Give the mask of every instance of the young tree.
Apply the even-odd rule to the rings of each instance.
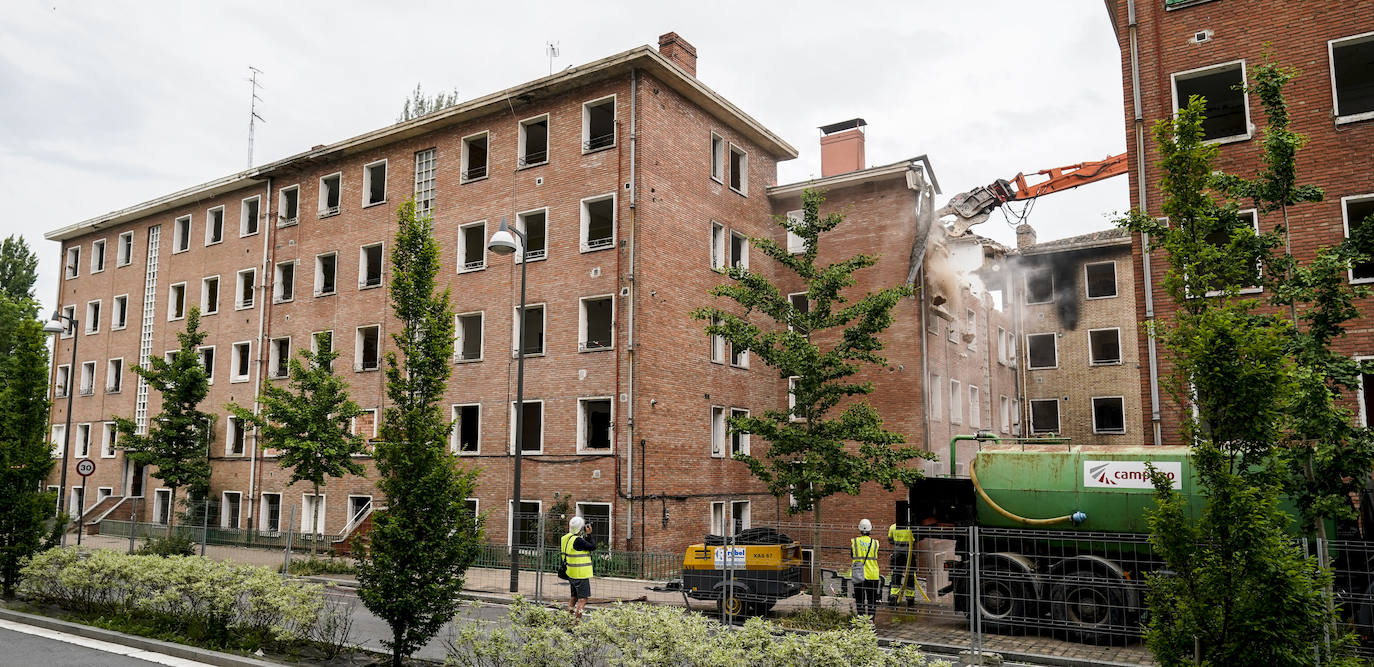
[[[320,487],[330,478],[364,474],[364,468],[352,458],[365,452],[364,439],[351,432],[351,420],[364,412],[349,398],[347,383],[332,372],[332,363],[338,356],[325,335],[316,352],[303,351],[298,359],[289,360],[289,388],[269,383],[263,386],[259,399],[263,408],[258,415],[234,403],[225,406],[245,425],[250,424],[259,431],[264,446],[281,451],[278,462],[282,467],[292,469],[291,484],[302,481],[312,484],[313,497],[318,499]],[[320,502],[313,503],[312,526],[319,526]],[[312,540],[311,555],[316,553],[319,540]]]
[[[47,437],[49,412],[47,337],[37,319],[37,304],[31,300],[36,258],[22,241],[11,237],[0,248],[0,317],[0,587],[5,597],[12,597],[18,580],[20,563],[44,546],[45,524],[51,521],[55,504],[54,494],[42,491],[42,485],[54,463]],[[54,527],[58,532],[66,526],[60,525]]]
[[[429,216],[417,217],[413,200],[398,209],[398,227],[392,258],[391,304],[401,327],[392,337],[399,351],[386,353],[387,395],[391,405],[386,409],[374,455],[387,508],[375,511],[359,569],[359,595],[367,608],[390,625],[393,639],[386,641],[394,666],[430,640],[456,613],[466,570],[476,558],[481,531],[477,518],[465,511],[465,498],[470,497],[476,484],[476,471],[459,467],[455,458],[447,454],[447,443],[453,425],[440,410],[449,377],[455,325],[448,290],[435,294],[440,252]]]
[[[457,87],[450,93],[440,92],[430,97],[422,92],[421,85],[417,83],[416,87],[411,96],[404,102],[401,114],[397,119],[397,123],[406,121],[426,115],[457,104],[459,100]]]
[[[199,328],[200,314],[198,307],[192,307],[187,315],[186,330],[177,334],[180,345],[169,360],[154,356],[147,367],[133,365],[133,370],[160,394],[162,411],[149,419],[146,435],[138,433],[136,421],[128,418],[114,417],[121,447],[132,462],[158,467],[155,475],[170,489],[167,536],[171,536],[176,519],[176,498],[178,489],[185,487],[192,496],[204,496],[208,491],[210,472],[208,448],[214,416],[197,408],[209,392],[208,378],[198,351],[207,334]]]
[[[1241,290],[1263,280],[1257,269],[1281,242],[1277,233],[1257,234],[1225,194],[1229,180],[1214,174],[1215,146],[1203,142],[1204,100],[1194,96],[1174,120],[1157,123],[1154,132],[1161,157],[1163,204],[1167,224],[1144,212],[1134,212],[1123,224],[1134,231],[1148,233],[1152,250],[1166,250],[1171,264],[1162,285],[1180,309],[1172,322],[1152,322],[1149,334],[1162,341],[1176,372],[1165,383],[1177,402],[1194,406],[1197,416],[1185,419],[1184,434],[1194,445],[1192,463],[1196,483],[1208,500],[1195,520],[1182,497],[1162,475],[1155,476],[1156,507],[1148,513],[1152,545],[1170,572],[1148,578],[1147,600],[1151,613],[1146,643],[1161,664],[1189,664],[1197,647],[1205,664],[1309,664],[1339,656],[1344,639],[1332,637],[1332,651],[1314,651],[1336,618],[1323,591],[1331,576],[1299,549],[1288,530],[1294,521],[1278,507],[1286,468],[1278,450],[1300,383],[1300,368],[1291,357],[1293,326],[1280,315],[1261,312],[1255,299],[1241,298]]]
[[[733,283],[713,287],[711,294],[731,300],[743,307],[743,315],[715,307],[698,308],[692,316],[707,322],[706,333],[721,336],[738,351],[746,350],[775,371],[781,381],[791,379],[794,408],[728,418],[730,431],[756,435],[769,443],[763,455],[736,454],[776,497],[791,493],[796,502],[788,512],[812,511],[815,543],[820,544],[821,500],[837,493],[858,494],[864,482],[875,482],[892,491],[897,481],[909,485],[922,478],[921,470],[908,464],[934,455],[904,444],[903,435],[885,429],[879,413],[865,400],[848,400],[837,416],[832,413],[844,400],[873,393],[873,384],[852,379],[864,367],[880,367],[886,362],[879,352],[885,347],[879,336],[892,322],[892,308],[912,291],[904,285],[869,293],[851,304],[843,291],[856,283],[852,274],[876,263],[876,258],[860,254],[830,265],[817,266],[820,236],[844,222],[839,214],[819,215],[823,194],[807,189],[803,194],[804,217],[799,221],[780,216],[775,222],[803,239],[806,251],[794,255],[767,237],[750,239],[750,245],[802,279],[805,285],[809,308],[799,310],[782,290],[759,273],[732,266],[726,271]],[[766,318],[766,325],[754,324],[749,316],[756,312]],[[813,587],[813,603],[819,605],[819,587]],[[818,581],[818,564],[813,561],[813,581]]]

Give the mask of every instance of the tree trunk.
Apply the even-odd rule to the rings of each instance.
[[[822,548],[821,543],[821,503],[818,498],[813,505],[813,551],[811,567],[812,597],[812,606],[818,609],[821,605],[821,596],[820,561]]]
[[[168,510],[168,520],[166,536],[168,540],[172,538],[172,532],[176,519],[175,505],[177,488],[173,486],[170,490]]]
[[[313,507],[312,515],[311,532],[312,534],[310,555],[313,560],[317,556],[318,538],[319,514],[320,508],[319,503],[318,484],[313,484],[313,499],[312,503]]]
[[[404,633],[404,625],[393,626],[392,667],[403,667],[402,640]]]

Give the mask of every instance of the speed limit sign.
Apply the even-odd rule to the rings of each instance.
[[[82,459],[77,463],[76,470],[79,475],[83,477],[87,477],[91,475],[95,472],[95,465],[93,461],[89,459]]]

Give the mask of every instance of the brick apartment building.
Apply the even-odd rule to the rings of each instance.
[[[655,49],[643,47],[50,232],[65,256],[59,307],[82,321],[77,369],[68,366],[74,341],[64,334],[56,342],[55,395],[75,390],[71,466],[87,456],[97,463],[84,521],[130,516],[134,497],[147,498],[144,520],[166,521],[168,492],[116,448],[111,417],[133,415],[141,425],[158,411],[158,399],[129,369],[174,348],[189,308],[199,306],[208,336],[201,353],[213,383],[203,409],[215,413],[211,489],[221,527],[276,533],[288,528],[338,536],[377,496],[372,475],[331,480],[314,499],[222,408],[228,402],[251,405],[262,384],[284,378],[286,360],[330,332],[339,370],[365,414],[355,430],[373,438],[385,395],[380,360],[394,326],[386,296],[396,205],[411,197],[434,218],[458,324],[448,401],[457,420],[450,450],[481,472],[472,508],[486,516],[491,541],[533,540],[533,525],[513,520],[510,481],[516,344],[526,349],[524,469],[518,512],[537,512],[569,500],[616,549],[674,549],[703,535],[776,519],[787,509],[728,455],[751,448],[748,435],[727,434],[723,421],[732,411],[786,409],[787,381],[705,335],[688,313],[704,304],[727,264],[773,273],[764,257],[750,262],[748,237],[787,238],[770,217],[796,211],[804,186],[828,191],[825,211],[843,212],[850,222],[827,237],[821,262],[863,251],[880,255],[879,264],[860,274],[855,293],[913,280],[918,213],[940,190],[924,157],[865,169],[860,125],[828,134],[823,178],[806,184],[776,185],[776,162],[797,157],[795,149],[695,78],[696,50],[672,32]],[[938,453],[955,427],[927,429],[926,419],[1011,432],[1015,417],[994,409],[993,396],[1016,396],[1016,372],[993,356],[1011,322],[982,290],[962,297],[965,314],[933,315],[918,298],[903,301],[887,338],[888,367],[867,373],[880,387],[874,402],[893,428]],[[839,500],[830,518],[869,514],[876,524],[890,521],[896,496],[875,493]],[[522,258],[487,253],[486,241],[502,219],[525,230],[530,243]],[[948,416],[928,416],[925,375],[938,360],[950,381]],[[529,263],[528,325],[515,332],[521,260]],[[64,438],[65,401],[56,401],[52,416],[56,456]],[[978,241],[950,253],[996,254],[995,244]],[[319,525],[307,525],[315,502],[323,504]]]
[[[1310,260],[1319,249],[1339,242],[1351,226],[1374,212],[1374,31],[1374,0],[1237,2],[1232,0],[1107,0],[1107,7],[1122,53],[1124,109],[1133,208],[1157,212],[1162,198],[1150,129],[1157,120],[1166,119],[1194,93],[1208,97],[1209,117],[1204,127],[1207,138],[1219,144],[1218,169],[1247,176],[1260,169],[1263,109],[1232,87],[1247,81],[1268,52],[1275,54],[1279,65],[1297,67],[1301,73],[1286,89],[1293,129],[1309,138],[1297,160],[1299,182],[1323,187],[1326,199],[1289,208],[1292,251],[1300,261]],[[1170,371],[1163,354],[1141,331],[1137,346],[1142,365],[1140,390],[1145,443],[1177,444],[1182,410],[1162,391],[1159,379]],[[1133,238],[1132,261],[1139,322],[1170,317],[1177,310],[1160,287],[1167,261],[1160,253],[1144,254],[1142,238]],[[1374,320],[1366,314],[1350,324],[1347,337],[1335,342],[1338,350],[1355,357],[1374,355]],[[1249,212],[1259,230],[1271,231],[1282,223],[1282,213]],[[1374,268],[1360,266],[1349,276],[1354,283],[1374,283]],[[1361,420],[1368,420],[1368,394],[1360,402]],[[1374,300],[1357,304],[1367,314]]]

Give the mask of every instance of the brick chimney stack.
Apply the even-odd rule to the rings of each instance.
[[[1016,228],[1017,249],[1025,249],[1034,246],[1037,242],[1037,236],[1035,230],[1027,223],[1021,223]]]
[[[860,118],[850,120],[819,127],[821,134],[821,166],[822,178],[865,169],[865,137],[863,129],[867,122]]]
[[[694,77],[696,76],[697,51],[691,44],[674,32],[670,32],[659,36],[659,50],[661,55],[683,68],[686,72]]]

